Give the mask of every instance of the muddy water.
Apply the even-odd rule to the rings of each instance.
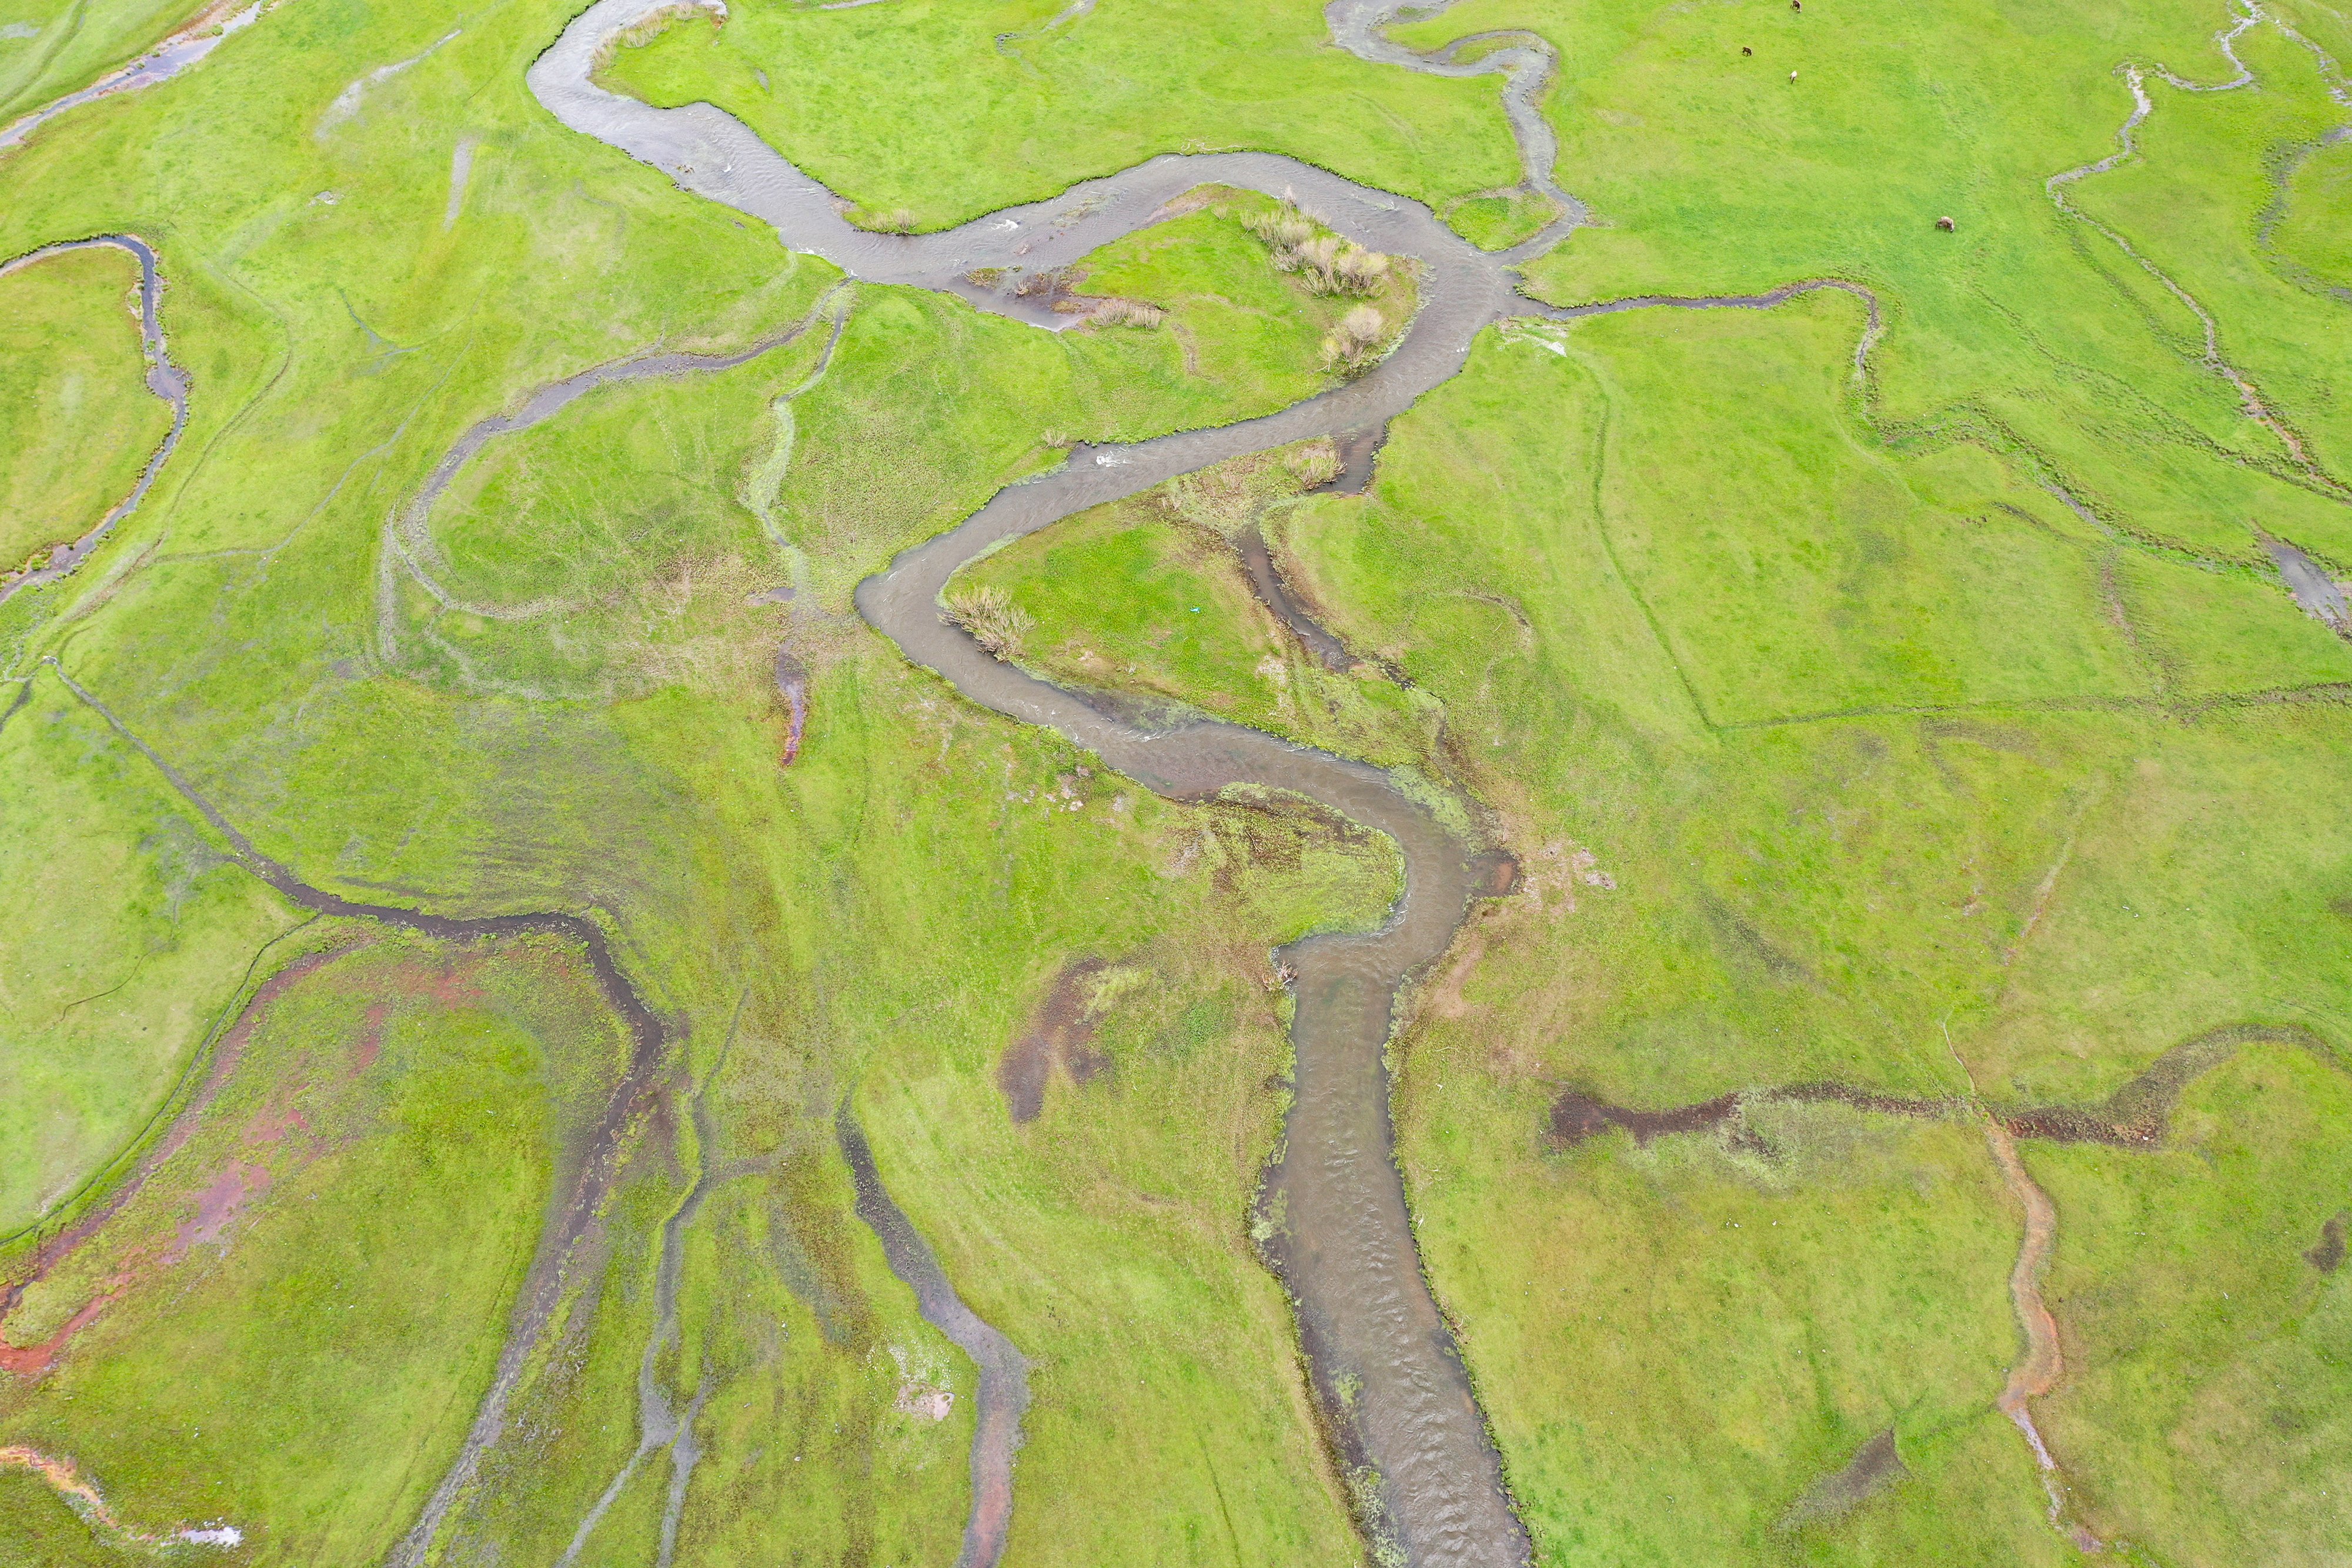
[[[1405,889],[1386,925],[1372,936],[1312,936],[1280,955],[1295,979],[1296,1099],[1265,1192],[1276,1270],[1295,1296],[1301,1334],[1337,1446],[1380,1478],[1369,1524],[1411,1563],[1520,1564],[1530,1555],[1449,1330],[1424,1284],[1393,1153],[1383,1051],[1405,980],[1444,951],[1487,872],[1475,847],[1374,768],[1286,743],[1256,731],[1203,721],[1170,731],[1146,732],[992,658],[944,621],[939,597],[953,573],[992,546],[1219,461],[1315,437],[1376,429],[1455,373],[1481,328],[1508,314],[1534,313],[1502,259],[1484,255],[1452,233],[1421,204],[1269,153],[1164,156],[1062,194],[919,237],[866,234],[842,219],[831,193],[718,109],[658,110],[604,91],[589,79],[599,47],[648,8],[646,0],[604,0],[580,16],[529,71],[529,86],[562,121],[668,173],[682,187],[772,225],[790,246],[825,257],[858,278],[951,292],[992,313],[1057,329],[1070,323],[1017,291],[1023,276],[1072,262],[1150,222],[1167,202],[1208,183],[1289,197],[1338,231],[1372,248],[1415,258],[1425,305],[1388,359],[1363,377],[1309,401],[1255,420],[1122,445],[1083,446],[1062,470],[1006,488],[959,528],[902,555],[859,588],[856,605],[913,660],[948,677],[971,700],[1097,751],[1108,766],[1173,799],[1202,800],[1235,784],[1268,787],[1308,797],[1391,836],[1406,863]],[[984,1379],[974,1476],[1009,1470],[1009,1427],[992,1422]],[[987,1454],[993,1430],[1006,1430],[1006,1452]],[[990,285],[969,276],[1003,269]]]
[[[2321,566],[2299,549],[2278,539],[2264,538],[2263,544],[2297,605],[2343,635],[2352,636],[2352,610],[2348,610],[2344,590]]]
[[[95,248],[117,248],[132,256],[141,267],[141,331],[148,366],[145,381],[150,391],[171,405],[173,419],[168,434],[142,470],[132,492],[87,533],[72,543],[57,547],[42,566],[0,580],[0,603],[24,590],[54,582],[77,568],[144,498],[180,440],[188,420],[189,377],[169,359],[159,317],[161,281],[156,256],[146,242],[131,235],[110,235],[44,246],[0,266],[0,277],[64,252]]]

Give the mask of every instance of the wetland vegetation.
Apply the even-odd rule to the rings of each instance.
[[[2352,577],[2350,23],[2318,0],[1671,6],[1646,0],[1217,8],[1170,0],[635,8],[596,78],[656,126],[724,110],[838,198],[854,255],[701,192],[737,161],[650,164],[561,120],[524,76],[575,20],[569,0],[466,9],[281,0],[171,81],[75,107],[0,153],[0,262],[103,234],[152,245],[187,423],[140,505],[74,566],[0,605],[0,1564],[204,1558],[243,1563],[1543,1563],[2328,1564],[2352,1543],[2352,642],[2288,593],[2273,546]],[[1402,1255],[1502,1479],[1508,1530],[1433,1536],[1310,1271],[1319,1233],[1286,1197],[1322,1090],[1323,959],[1409,927],[1437,844],[1461,846],[1462,921],[1369,1030],[1371,1166],[1402,1179]],[[133,260],[93,248],[0,274],[0,570],[85,535],[130,496],[173,422],[142,351]],[[0,5],[0,122],[76,92],[198,17],[185,5]],[[1174,152],[1295,158],[1294,191],[1216,177],[1129,212],[1114,186],[1023,233],[1104,238],[1050,267],[989,235],[997,212]],[[1188,789],[1151,747],[1208,718],[1293,743],[1287,789]],[[952,563],[934,614],[876,606],[900,554],[1024,506],[1037,516]],[[1580,227],[1527,173],[1501,78],[1414,69],[1515,48]],[[994,276],[879,283],[865,261],[955,246]],[[1016,717],[1033,675],[1085,702]],[[1396,59],[1335,45],[1365,15]]]

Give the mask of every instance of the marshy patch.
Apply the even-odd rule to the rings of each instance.
[[[2123,1147],[2151,1147],[2163,1143],[2183,1092],[2191,1082],[2231,1060],[2242,1044],[2283,1044],[2302,1046],[2332,1061],[2332,1051],[2315,1035],[2299,1026],[2228,1025],[2204,1032],[2171,1048],[2103,1101],[2086,1104],[2038,1106],[1996,1112],[2002,1125],[2012,1137],[2066,1143],[2093,1143]]]
[[[1098,982],[1111,967],[1104,959],[1087,955],[1069,961],[1056,977],[1026,1031],[1008,1046],[998,1062],[998,1084],[1015,1124],[1030,1124],[1042,1114],[1054,1068],[1057,1062],[1074,1084],[1083,1086],[1112,1071],[1112,1058],[1093,1044],[1101,1020]]]
[[[1572,1148],[1617,1126],[1632,1134],[1638,1146],[1672,1134],[1719,1131],[1736,1151],[1769,1157],[1770,1145],[1745,1119],[1750,1105],[1839,1105],[1854,1112],[1905,1119],[1941,1120],[1959,1113],[1961,1102],[1891,1094],[1835,1082],[1811,1082],[1763,1089],[1735,1091],[1703,1102],[1659,1110],[1643,1110],[1613,1104],[1574,1088],[1564,1089],[1555,1099],[1548,1121],[1549,1136],[1559,1147]]]
[[[2347,1228],[2352,1228],[2352,1212],[2339,1210],[2326,1221],[2317,1242],[2303,1253],[2305,1260],[2322,1275],[2333,1275],[2342,1267],[2347,1254]]]
[[[1776,1527],[1781,1532],[1791,1532],[1811,1524],[1842,1518],[1867,1499],[1904,1479],[1910,1473],[1898,1455],[1894,1429],[1888,1427],[1867,1439],[1843,1468],[1813,1482],[1787,1511]]]

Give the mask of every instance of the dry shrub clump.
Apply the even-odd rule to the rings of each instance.
[[[1270,501],[1297,494],[1336,475],[1339,465],[1336,444],[1320,438],[1286,450],[1247,454],[1172,478],[1149,494],[1148,501],[1171,517],[1229,538],[1257,518]]]
[[[1323,340],[1322,350],[1327,362],[1353,368],[1360,366],[1387,333],[1386,320],[1379,309],[1367,304],[1350,310]]]
[[[1300,274],[1311,291],[1319,295],[1370,295],[1380,290],[1391,269],[1391,258],[1321,230],[1314,221],[1286,202],[1276,212],[1248,214],[1242,220],[1245,227],[1271,246],[1273,264],[1281,271]]]
[[[1156,329],[1164,319],[1165,311],[1149,302],[1121,298],[1109,298],[1092,307],[1088,313],[1088,319],[1097,324]]]
[[[1019,652],[1022,636],[1034,626],[1034,618],[1018,607],[1002,589],[991,584],[949,593],[945,602],[946,620],[966,631],[992,655],[1008,662]]]
[[[1342,465],[1337,444],[1328,437],[1318,437],[1291,449],[1283,456],[1284,465],[1303,490],[1311,490],[1329,483],[1338,476]]]
[[[621,47],[639,48],[648,45],[675,24],[698,17],[708,18],[715,27],[723,26],[727,19],[723,7],[711,5],[705,0],[679,0],[648,13],[604,41],[595,54],[591,66],[592,79],[602,78],[613,67]]]

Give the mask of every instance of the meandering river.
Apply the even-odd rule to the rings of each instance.
[[[791,247],[824,257],[857,279],[949,291],[990,312],[1056,329],[1069,320],[1013,292],[1023,274],[1065,266],[1150,223],[1174,198],[1213,183],[1287,197],[1351,241],[1419,263],[1423,308],[1392,353],[1361,378],[1265,417],[1123,445],[1079,447],[1062,469],[1006,488],[958,528],[908,551],[857,590],[858,611],[912,660],[940,673],[971,700],[1024,723],[1050,727],[1140,783],[1173,799],[1203,800],[1234,784],[1301,794],[1392,838],[1404,853],[1405,888],[1383,928],[1370,936],[1312,936],[1281,954],[1295,991],[1296,1094],[1265,1200],[1276,1227],[1268,1252],[1293,1298],[1312,1375],[1344,1462],[1377,1475],[1369,1528],[1414,1564],[1519,1564],[1530,1554],[1455,1345],[1423,1277],[1394,1155],[1384,1057],[1401,987],[1444,950],[1489,872],[1478,847],[1377,769],[1234,726],[1203,722],[1160,733],[1139,729],[992,656],[940,615],[940,595],[955,572],[994,545],[1235,455],[1378,427],[1461,370],[1478,329],[1511,315],[1550,313],[1517,293],[1508,260],[1475,250],[1422,204],[1285,157],[1255,152],[1165,157],[940,233],[908,237],[859,231],[841,217],[833,193],[730,115],[704,103],[665,110],[605,90],[591,79],[600,48],[653,7],[645,0],[604,0],[580,16],[528,73],[530,89],[563,122],[669,174],[682,188],[772,225]]]

